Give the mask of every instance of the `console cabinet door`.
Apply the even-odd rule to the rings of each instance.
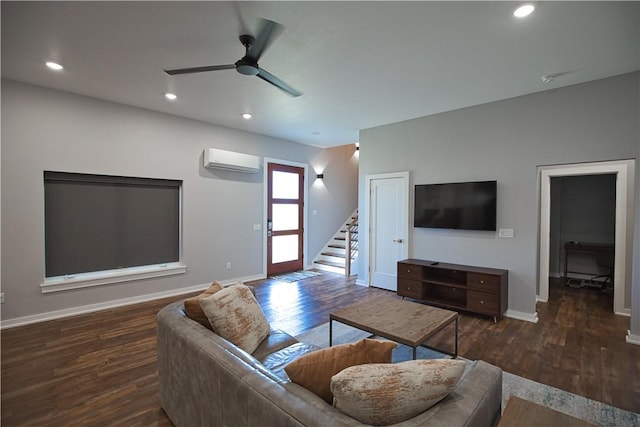
[[[494,316],[499,316],[502,314],[499,312],[500,306],[500,298],[498,294],[474,291],[475,290],[468,290],[467,295],[467,309],[474,312],[482,313]]]
[[[415,299],[423,299],[422,283],[420,281],[408,279],[400,278],[398,281],[398,286],[397,293],[398,295]]]

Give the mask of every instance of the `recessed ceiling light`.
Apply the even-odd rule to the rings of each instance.
[[[177,99],[177,95],[176,95],[172,93],[165,93],[165,97],[169,100],[173,100],[172,101]]]
[[[521,6],[514,11],[514,16],[520,18],[521,18],[525,17],[529,15],[533,12],[535,8],[534,6],[530,4],[526,4]]]
[[[551,74],[540,77],[542,81],[542,82],[546,84],[551,83],[553,82],[556,76],[557,75]]]
[[[243,113],[242,116],[244,119],[248,119],[247,120],[252,118],[252,114],[248,113]]]
[[[51,62],[46,62],[46,66],[51,69],[57,71],[59,71],[63,69],[63,66],[55,62],[53,62],[49,61]]]

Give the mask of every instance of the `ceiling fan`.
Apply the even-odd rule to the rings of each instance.
[[[263,19],[261,28],[256,38],[251,35],[246,34],[240,35],[239,39],[245,48],[245,56],[233,64],[204,66],[198,67],[164,70],[169,75],[177,75],[221,70],[234,69],[241,74],[245,75],[256,76],[294,97],[302,95],[302,93],[293,88],[272,74],[258,66],[258,60],[279,32],[283,29],[282,25],[270,20]]]

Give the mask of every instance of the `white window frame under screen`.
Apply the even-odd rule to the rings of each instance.
[[[66,181],[72,184],[112,186],[113,190],[122,185],[134,188],[138,185],[142,187],[164,186],[178,189],[177,206],[177,230],[173,229],[177,234],[177,260],[173,261],[173,255],[171,261],[165,260],[161,262],[142,265],[136,265],[119,268],[64,274],[48,277],[46,271],[47,244],[45,243],[44,251],[45,261],[45,277],[40,286],[42,293],[54,292],[151,278],[180,274],[185,274],[186,266],[182,261],[182,181],[178,180],[112,176],[76,173],[44,171],[43,178],[45,210],[44,214],[45,224],[44,234],[46,239],[47,214],[46,210],[47,183]]]

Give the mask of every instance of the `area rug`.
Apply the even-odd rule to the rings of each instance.
[[[288,273],[280,275],[270,276],[269,279],[277,280],[283,282],[290,283],[309,278],[321,275],[320,272],[308,270],[306,271],[299,271]]]
[[[586,421],[597,426],[610,427],[635,427],[640,426],[640,414],[627,411],[562,390],[543,384],[503,371],[502,400],[502,408],[504,409],[509,398],[515,396],[555,410]],[[372,337],[370,333],[333,321],[333,345],[357,341],[362,338]],[[325,323],[296,337],[297,341],[322,347],[329,347],[329,323]],[[394,351],[392,357],[394,363],[412,359],[411,347],[400,345]],[[442,358],[451,357],[420,346],[417,353],[417,358],[423,359]]]

